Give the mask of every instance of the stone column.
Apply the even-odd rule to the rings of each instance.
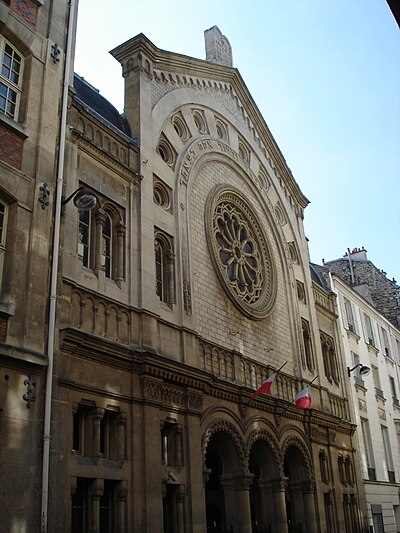
[[[250,500],[250,489],[253,478],[253,474],[247,474],[237,479],[236,487],[237,497],[237,512],[238,518],[237,522],[239,527],[238,530],[242,533],[252,533],[251,515]]]
[[[101,457],[100,448],[100,427],[101,421],[104,415],[105,410],[101,408],[96,408],[93,413],[92,417],[93,423],[92,449],[92,454],[96,461]]]
[[[301,524],[302,530],[306,529],[306,519],[304,499],[305,497],[303,493],[303,482],[297,483],[291,483],[292,503],[293,514],[292,518],[294,522],[294,525],[298,526]]]
[[[116,278],[115,280],[119,285],[124,278],[124,246],[126,229],[124,225],[120,224],[116,227],[117,238],[116,273],[115,271]]]
[[[70,494],[70,510],[69,514],[68,521],[65,525],[67,531],[71,531],[71,524],[73,505],[73,499],[76,493],[77,487],[77,477],[72,477],[71,479]]]
[[[184,505],[185,493],[184,486],[180,485],[176,491],[176,506],[177,528],[177,533],[185,533],[185,524]]]
[[[183,462],[182,461],[182,426],[181,424],[177,424],[175,428],[175,439],[176,461],[176,466],[182,466]]]
[[[188,511],[188,516],[191,516],[192,523],[191,525],[193,533],[206,533],[206,515],[205,492],[204,488],[211,471],[206,469],[203,472],[203,457],[201,447],[201,436],[200,415],[190,414],[186,417],[185,432],[187,440],[184,448],[189,451],[185,457],[185,466],[188,472],[188,481],[187,490],[190,494],[190,498],[188,498],[186,506]],[[194,411],[196,404],[195,400],[200,398],[197,393],[189,392],[188,404],[192,411]],[[198,405],[195,409],[199,410]]]
[[[167,289],[168,293],[167,302],[168,304],[172,304],[176,303],[175,290],[174,268],[175,262],[175,255],[172,250],[168,250],[166,254],[167,266]]]
[[[99,211],[95,216],[95,241],[91,247],[91,251],[95,251],[94,262],[94,269],[97,273],[102,270],[102,241],[103,225],[105,221],[105,214]]]
[[[122,481],[119,488],[117,489],[116,496],[116,524],[118,533],[126,533],[126,515],[127,493],[127,485],[126,481]]]
[[[125,439],[127,419],[127,413],[119,413],[117,420],[117,460],[121,463],[123,463],[125,459]]]
[[[261,497],[261,505],[262,523],[258,524],[265,528],[267,528],[275,523],[275,515],[273,494],[272,490],[273,484],[270,480],[260,479],[258,481],[258,485],[260,489]]]
[[[232,526],[234,530],[238,528],[238,516],[237,518],[238,511],[237,506],[236,483],[235,476],[231,474],[220,475],[220,483],[223,490],[224,496],[224,504],[223,515],[225,518],[225,526],[227,530]]]
[[[287,484],[287,478],[275,481],[272,487],[273,500],[274,504],[275,528],[275,533],[288,533],[287,515],[285,493],[286,488]]]
[[[303,496],[305,516],[307,527],[306,526],[307,533],[317,533],[318,529],[315,505],[315,481],[308,481],[303,484]]]
[[[161,443],[159,409],[150,405],[144,405],[143,410],[144,417],[143,448],[143,456],[145,468],[144,499],[144,504],[150,512],[147,513],[145,531],[150,532],[157,532],[163,530],[163,509],[162,486],[163,472],[161,462]],[[145,391],[146,399],[150,397],[148,382],[145,386]]]
[[[104,492],[97,487],[89,491],[90,506],[89,519],[89,529],[91,533],[99,533],[100,529],[100,499],[103,493]]]

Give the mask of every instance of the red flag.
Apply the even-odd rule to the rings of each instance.
[[[306,409],[310,409],[311,407],[311,396],[310,387],[308,386],[295,395],[295,401],[296,407]]]
[[[263,383],[257,391],[252,394],[253,399],[254,398],[260,394],[270,394],[271,388],[276,376],[276,373],[274,373]]]

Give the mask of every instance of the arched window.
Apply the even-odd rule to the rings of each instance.
[[[0,60],[1,64],[0,75],[0,112],[13,119],[17,119],[19,106],[22,85],[23,63],[23,58],[15,48],[6,40],[0,36]]]
[[[314,370],[314,360],[311,339],[309,323],[304,319],[302,319],[302,327],[303,341],[305,353],[306,363],[307,368],[311,371]]]
[[[322,352],[324,367],[325,374],[328,380],[333,381],[337,384],[339,383],[339,377],[337,361],[335,347],[333,338],[326,334],[321,332],[320,335]]]
[[[77,254],[79,259],[84,267],[92,269],[98,276],[102,271],[106,278],[112,279],[118,283],[122,282],[125,278],[125,227],[123,223],[123,215],[122,210],[107,200],[102,200],[97,194],[99,207],[92,211],[79,211]]]
[[[160,242],[157,239],[155,242],[155,256],[156,278],[156,292],[159,297],[161,301],[165,301],[165,287],[164,264],[164,256],[162,247]]]
[[[173,243],[172,238],[161,232],[157,231],[155,235],[155,282],[156,293],[161,301],[170,306],[175,302],[175,291],[174,268],[175,258],[173,250]]]

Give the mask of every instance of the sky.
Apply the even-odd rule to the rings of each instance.
[[[119,63],[109,54],[110,50],[142,32],[159,48],[205,60],[204,31],[216,24],[232,45],[234,66],[238,69],[301,189],[310,202],[305,211],[304,224],[312,262],[320,263],[342,257],[346,250],[364,246],[371,261],[400,284],[400,30],[385,0],[203,0],[195,2],[191,0],[117,0],[112,3],[105,0],[79,0],[75,69],[122,113],[124,105],[124,84]]]

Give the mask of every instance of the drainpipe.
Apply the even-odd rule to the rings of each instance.
[[[350,248],[347,249],[348,255],[349,264],[350,270],[351,280],[353,287],[355,284],[355,280],[353,268],[351,257],[351,255]]]
[[[66,53],[63,83],[59,152],[55,198],[55,208],[52,251],[53,255],[52,260],[50,288],[48,328],[47,351],[48,363],[46,377],[46,384],[44,414],[43,445],[42,476],[41,511],[41,533],[48,533],[48,507],[49,485],[49,468],[51,425],[52,393],[55,334],[57,295],[57,284],[59,257],[59,248],[61,217],[61,210],[63,186],[63,176],[65,149],[67,110],[69,82],[72,63],[72,52],[76,29],[76,14],[77,4],[75,0],[70,0]]]

